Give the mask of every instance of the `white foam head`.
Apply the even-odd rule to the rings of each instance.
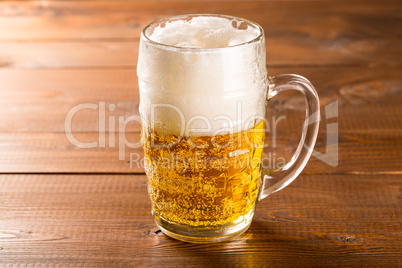
[[[191,16],[159,22],[152,24],[144,30],[141,40],[137,71],[139,79],[141,104],[140,110],[143,120],[152,123],[153,127],[162,132],[187,135],[198,133],[205,135],[212,135],[223,128],[231,127],[234,132],[247,128],[246,123],[253,116],[263,117],[265,112],[266,88],[265,45],[262,31],[260,27],[247,21],[224,16],[203,15],[205,16]]]
[[[241,44],[252,40],[259,36],[261,30],[252,27],[248,28],[246,24],[242,24],[243,30],[239,29],[242,22],[235,20],[229,20],[226,18],[201,16],[203,17],[195,17],[188,21],[182,20],[177,20],[168,22],[162,27],[160,26],[155,28],[150,38],[152,40],[156,42],[173,46],[199,48],[215,48],[233,46]]]

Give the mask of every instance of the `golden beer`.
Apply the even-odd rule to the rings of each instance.
[[[178,135],[166,134],[157,131],[144,124],[143,126],[142,141],[146,159],[145,166],[149,181],[149,194],[152,200],[154,217],[158,220],[180,225],[203,227],[236,224],[244,220],[245,216],[253,213],[257,199],[261,182],[260,165],[265,134],[264,122],[257,123],[250,129],[236,133],[211,136],[194,136],[182,137]]]

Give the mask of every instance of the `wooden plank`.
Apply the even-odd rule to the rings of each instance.
[[[101,68],[107,67],[126,68],[135,68],[137,64],[139,41],[121,42],[85,42],[79,41],[69,42],[63,41],[61,42],[36,42],[32,43],[18,42],[10,42],[0,43],[0,67],[15,68]]]
[[[23,5],[15,1],[1,1],[0,6],[0,35],[3,40],[17,39],[21,40],[44,39],[138,38],[141,30],[147,23],[160,18],[181,14],[206,13],[220,13],[237,16],[246,16],[250,19],[261,23],[264,28],[271,29],[277,34],[282,33],[290,36],[304,33],[312,36],[336,38],[343,37],[337,33],[345,33],[356,35],[355,29],[349,29],[346,25],[355,25],[361,36],[367,36],[373,38],[376,34],[383,35],[400,35],[402,30],[398,27],[400,20],[399,13],[402,7],[399,0],[385,0],[380,3],[374,0],[342,1],[191,1],[122,1],[27,1]],[[294,32],[283,33],[287,27],[296,27]]]
[[[400,233],[402,216],[400,201],[400,175],[383,175],[380,182],[377,175],[304,175],[285,189],[259,202],[252,225],[245,234],[228,242],[211,245],[184,243],[167,237],[158,230],[150,214],[151,206],[147,193],[145,176],[75,175],[1,175],[0,180],[0,261],[0,265],[43,266],[72,266],[76,267],[100,265],[151,266],[177,267],[178,262],[191,267],[209,267],[211,263],[219,267],[242,266],[273,266],[277,267],[302,266],[349,266],[396,267],[401,265],[402,238]]]
[[[6,133],[0,133],[0,173],[138,173],[144,173],[143,164],[143,153],[142,148],[133,146],[125,146],[119,144],[119,133],[115,138],[116,142],[113,148],[109,143],[109,135],[105,136],[106,143],[105,147],[83,148],[77,148],[67,139],[64,133],[22,133],[18,134]],[[303,172],[305,174],[379,174],[402,174],[402,166],[400,160],[402,156],[402,136],[400,132],[373,132],[339,133],[339,148],[332,146],[326,147],[326,131],[321,131],[315,150],[331,160],[330,164],[325,163],[320,156],[312,157]],[[299,141],[300,133],[278,130],[275,147],[271,144],[266,153],[264,162],[269,166],[277,165],[284,161],[289,161]],[[77,133],[74,137],[82,143],[99,142],[100,135],[96,133]],[[125,136],[132,144],[140,141],[139,133],[126,133]],[[267,137],[269,143],[271,137]],[[334,162],[337,158],[340,162]]]
[[[27,68],[31,69],[42,68],[78,68],[82,69],[95,68],[135,68],[137,64],[139,41],[80,42],[76,41],[58,41],[54,42],[6,42],[0,43],[0,68]],[[304,66],[329,65],[358,65],[375,66],[380,65],[399,66],[402,59],[402,39],[388,40],[381,39],[377,40],[363,40],[357,41],[353,44],[342,45],[329,41],[327,45],[316,41],[307,40],[302,37],[272,37],[266,38],[268,63],[276,67],[292,65]]]
[[[381,1],[383,2],[360,1],[344,3],[336,2],[305,1],[301,2],[288,1],[268,2],[262,1],[228,2],[209,4],[189,2],[159,2],[121,1],[117,3],[110,1],[84,1],[77,4],[73,2],[31,2],[21,5],[15,2],[0,2],[0,47],[0,66],[15,68],[62,68],[117,67],[132,68],[136,66],[138,42],[141,29],[152,20],[176,14],[200,12],[211,13],[228,13],[235,15],[244,16],[261,24],[266,31],[269,63],[273,65],[392,65],[400,65],[402,52],[401,28],[397,27],[402,21],[397,12],[402,9],[398,1]]]
[[[5,132],[39,132],[43,131],[64,132],[66,116],[71,109],[78,105],[91,104],[98,105],[96,110],[84,109],[78,111],[72,120],[72,131],[99,131],[99,112],[101,103],[104,101],[107,119],[113,115],[118,123],[118,116],[127,116],[138,113],[138,101],[139,97],[137,76],[135,70],[64,70],[60,71],[56,70],[49,71],[43,70],[2,70],[0,72],[0,80],[2,84],[0,88],[0,102],[2,107],[0,131]],[[127,131],[139,131],[139,126],[133,124],[127,124]],[[117,109],[113,112],[109,105],[114,105]]]
[[[0,115],[0,132],[64,132],[66,115],[74,107],[81,104],[89,103],[97,105],[97,109],[83,109],[76,113],[72,120],[72,131],[77,132],[97,132],[99,128],[99,111],[101,102],[105,102],[105,125],[108,126],[110,116],[114,117],[117,124],[119,116],[138,115],[139,100],[137,75],[134,70],[17,70],[2,69],[0,73],[0,104],[2,108]],[[286,68],[269,68],[269,75],[275,75],[285,73],[296,73],[308,77],[315,86],[319,94],[322,108],[324,113],[325,106],[337,101],[339,102],[339,126],[342,131],[399,131],[402,126],[401,110],[402,94],[402,67],[394,68],[379,67],[375,68],[346,67],[342,68],[330,67],[302,68],[290,66]],[[278,117],[284,115],[289,118],[282,123],[286,129],[299,130],[304,113],[304,101],[301,95],[296,94],[280,94],[271,100],[268,106],[268,115]],[[130,132],[139,132],[140,124],[128,123],[126,130]],[[337,120],[326,120],[323,113],[323,125]],[[108,105],[115,105],[115,110],[111,111]],[[362,120],[358,118],[369,118],[370,120]]]
[[[139,142],[139,123],[130,123],[125,127],[126,132],[119,132],[116,124],[114,142],[114,148],[109,142],[109,134],[98,134],[99,110],[100,102],[105,101],[105,126],[109,126],[109,117],[113,116],[117,124],[119,116],[127,117],[132,114],[138,114],[138,93],[136,75],[130,70],[92,70],[88,71],[68,70],[0,70],[0,76],[3,84],[0,90],[0,102],[2,106],[0,144],[1,157],[0,172],[110,172],[122,173],[143,172],[143,167],[135,165],[130,168],[130,152],[133,159],[142,158],[142,150],[138,148],[134,150],[127,149],[120,156],[126,161],[119,161],[119,143],[125,137],[132,142]],[[270,74],[274,75],[288,71],[298,73],[309,77],[319,91],[323,113],[320,131],[316,151],[326,154],[327,124],[339,123],[339,167],[333,168],[313,157],[304,172],[317,174],[336,173],[397,173],[401,171],[401,164],[396,160],[401,159],[402,121],[401,115],[402,90],[400,68],[300,68],[291,67],[270,69]],[[278,123],[277,148],[271,151],[288,160],[296,148],[303,119],[304,102],[301,96],[294,93],[290,95],[280,94],[270,101],[268,111],[270,124],[281,116],[286,116],[286,120],[282,120]],[[64,122],[67,112],[74,106],[81,103],[98,104],[98,110],[84,109],[73,117],[72,130],[75,137],[82,142],[99,142],[104,136],[105,148],[77,149],[64,135]],[[339,101],[339,110],[338,117],[326,119],[325,106],[335,101]],[[108,104],[115,104],[117,108],[113,113],[108,110]],[[328,156],[335,157],[336,148],[330,148]]]
[[[100,135],[97,133],[78,133],[73,136],[80,142],[85,143],[98,142],[97,147],[87,149],[76,147],[73,143],[69,141],[64,133],[19,133],[21,134],[2,133],[0,136],[1,143],[0,144],[1,149],[0,162],[1,162],[0,173],[61,173],[88,173],[92,172],[97,173],[142,173],[144,172],[142,163],[135,162],[130,168],[130,154],[133,154],[132,159],[136,160],[138,154],[141,158],[143,153],[141,148],[131,149],[124,146],[119,146],[118,135],[116,135],[116,143],[113,148],[109,143],[109,136],[105,136],[107,142],[105,147],[99,147],[99,139]],[[125,135],[130,142],[139,142],[139,133]],[[120,157],[119,151],[122,147],[122,156]],[[124,159],[119,161],[119,157]]]

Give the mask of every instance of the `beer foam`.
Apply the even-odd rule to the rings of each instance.
[[[139,78],[140,96],[140,112],[144,122],[159,131],[171,134],[186,135],[216,135],[225,132],[236,132],[250,128],[250,122],[256,117],[263,118],[265,113],[267,86],[267,75],[265,63],[265,47],[264,38],[256,42],[251,42],[244,45],[238,45],[255,39],[261,34],[260,29],[250,24],[233,19],[203,16],[194,17],[190,20],[181,20],[165,23],[163,27],[159,26],[153,29],[152,34],[146,33],[148,38],[157,43],[150,42],[143,37],[141,38],[137,72]],[[178,45],[187,49],[177,48]],[[160,46],[161,43],[169,46]]]
[[[225,18],[204,16],[202,17],[195,17],[188,21],[183,20],[179,20],[168,22],[162,26],[161,25],[155,28],[150,38],[152,40],[159,43],[173,46],[198,48],[215,48],[239,45],[252,40],[259,36],[260,32],[259,28],[250,27],[246,24],[233,19],[232,21]]]

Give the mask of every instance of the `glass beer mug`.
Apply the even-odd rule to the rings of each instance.
[[[257,201],[285,187],[298,176],[308,161],[317,136],[319,121],[319,101],[316,91],[309,81],[301,76],[288,74],[271,77],[267,77],[264,31],[258,24],[244,19],[222,15],[199,14],[171,17],[151,23],[142,30],[137,72],[140,92],[140,114],[143,122],[141,140],[145,155],[145,168],[148,179],[148,189],[152,204],[152,212],[157,224],[165,234],[177,239],[190,242],[215,242],[231,238],[245,232],[251,223]],[[306,100],[306,118],[300,143],[292,158],[279,172],[264,170],[261,166],[266,124],[265,118],[267,101],[278,93],[291,89],[302,92]]]

